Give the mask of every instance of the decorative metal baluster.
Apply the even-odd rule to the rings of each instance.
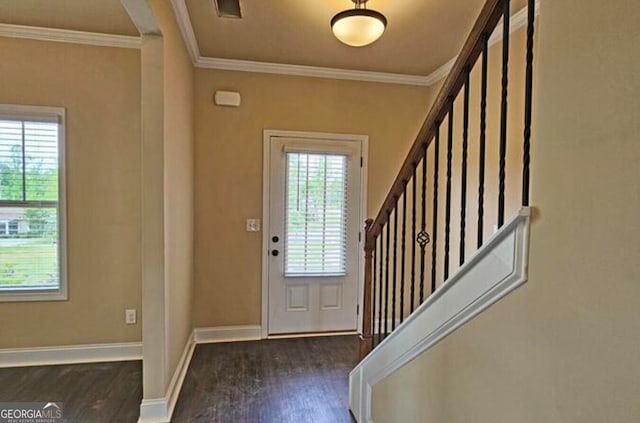
[[[385,283],[384,320],[384,339],[388,334],[388,324],[389,292],[389,268],[390,234],[390,212],[387,215],[386,231],[385,270]]]
[[[447,152],[446,197],[445,220],[445,234],[444,257],[444,277],[443,281],[447,281],[449,274],[449,261],[450,239],[451,204],[451,189],[452,167],[452,150],[453,144],[454,98],[450,96],[449,101],[450,107],[448,115],[448,129]]]
[[[405,262],[406,240],[406,207],[407,203],[406,198],[407,191],[406,189],[407,185],[407,181],[405,179],[404,183],[403,190],[402,198],[403,196],[403,203],[402,207],[403,213],[402,217],[401,242],[401,272],[400,279],[401,283],[400,288],[400,323],[402,323],[404,319],[404,313],[405,309],[404,306],[405,288],[404,290],[405,282]]]
[[[376,307],[376,295],[377,291],[376,288],[376,283],[377,249],[376,247],[377,243],[374,239],[373,245],[374,243],[373,254],[373,261],[372,284],[372,309],[371,316],[373,316],[372,321],[372,344],[374,348],[376,344],[376,329],[375,325]]]
[[[467,167],[468,145],[469,113],[469,100],[470,78],[470,72],[467,68],[464,87],[463,124],[462,162],[461,187],[461,204],[460,227],[460,243],[459,264],[463,266],[465,259],[466,218],[466,214],[467,178]]]
[[[364,358],[373,349],[374,339],[374,334],[372,318],[373,318],[372,307],[373,302],[375,285],[373,281],[373,275],[375,270],[373,264],[373,259],[375,247],[375,241],[371,236],[371,228],[373,223],[373,219],[367,219],[365,222],[365,234],[364,251],[365,255],[363,292],[362,313],[362,333],[360,337],[360,350],[359,354],[360,358]]]
[[[379,270],[379,288],[378,290],[379,294],[378,303],[379,301],[378,312],[378,342],[382,341],[382,313],[383,307],[382,303],[383,293],[383,256],[384,250],[383,235],[383,231],[381,228],[379,238],[380,249]]]
[[[411,237],[412,241],[411,262],[411,270],[410,307],[412,313],[415,308],[415,262],[416,250],[415,246],[416,234],[416,191],[417,178],[416,172],[417,164],[413,165],[412,188],[412,233]]]
[[[396,314],[396,297],[397,275],[397,240],[398,218],[398,201],[396,197],[394,209],[393,248],[393,277],[392,306],[392,319],[391,323],[392,331],[395,330]]]
[[[481,70],[481,92],[480,115],[479,157],[478,201],[478,224],[477,247],[479,248],[483,245],[484,217],[484,195],[485,173],[486,132],[487,102],[487,84],[488,62],[488,36],[485,32],[483,36],[483,46]]]
[[[486,194],[486,173],[488,97],[488,40],[502,16],[502,52],[500,96],[499,153],[497,217],[498,227],[504,226],[506,199],[506,179],[507,163],[508,124],[510,16],[511,0],[493,0],[487,2],[452,71],[425,122],[387,196],[375,221],[375,231],[368,220],[368,235],[365,244],[365,266],[363,296],[363,321],[360,352],[370,351],[372,345],[378,344],[397,328],[396,317],[403,323],[406,305],[413,313],[416,307],[425,300],[426,245],[431,235],[426,232],[428,147],[431,137],[435,137],[433,180],[433,213],[432,218],[433,244],[431,254],[431,292],[435,292],[440,265],[446,282],[451,272],[451,241],[458,236],[451,234],[453,168],[456,123],[454,117],[455,102],[460,90],[464,89],[461,154],[460,241],[459,261],[462,266],[466,258],[466,251],[469,162],[469,109],[471,85],[471,71],[481,56],[482,71],[480,93],[478,200],[478,223],[477,244],[479,249],[483,243]],[[530,201],[530,175],[531,149],[535,0],[527,0],[529,10],[527,28],[522,183],[522,204],[526,206]],[[448,136],[446,148],[446,186],[439,187],[439,146],[440,136]],[[438,257],[437,237],[444,219],[443,258]],[[441,130],[445,115],[448,120],[448,132],[442,135]],[[410,265],[410,286],[405,286],[405,273]],[[446,201],[444,216],[438,212],[438,204]],[[407,250],[408,229],[411,237],[411,251]],[[446,200],[439,200],[439,192],[445,189]],[[410,304],[405,304],[405,294],[410,289]],[[417,269],[418,247],[420,251],[419,275]],[[406,263],[406,254],[411,254],[411,263]],[[417,217],[417,207],[421,205],[421,215]],[[416,286],[416,277],[420,277],[420,287]],[[417,173],[421,171],[421,181],[417,181]],[[406,196],[412,194],[411,204]],[[391,233],[393,229],[393,243],[391,247]],[[398,230],[403,231],[398,241]],[[422,182],[420,193],[417,187]],[[411,228],[407,228],[409,217]],[[414,180],[408,188],[412,176]]]
[[[500,138],[499,173],[498,215],[498,228],[502,227],[504,223],[505,204],[506,154],[507,142],[508,84],[509,41],[510,29],[510,0],[503,0],[503,31],[502,80],[501,110],[500,121]]]
[[[420,280],[419,305],[424,301],[425,264],[425,249],[426,245],[429,241],[429,236],[426,232],[426,183],[427,161],[427,143],[423,144],[422,167],[421,201],[421,230],[417,237],[417,241],[420,246]]]
[[[535,14],[535,0],[528,0],[528,7],[527,41],[526,64],[525,99],[525,116],[524,133],[523,156],[522,194],[522,206],[529,206],[529,191],[530,169],[530,143],[531,135],[532,113],[533,79],[533,54]]]
[[[439,166],[439,150],[440,128],[440,122],[436,122],[436,131],[434,145],[434,155],[433,186],[433,204],[432,211],[433,215],[432,232],[432,255],[431,278],[431,293],[435,292],[436,287],[437,257],[437,234],[438,212],[438,188]]]

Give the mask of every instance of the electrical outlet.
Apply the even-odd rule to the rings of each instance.
[[[260,230],[260,219],[247,219],[246,224],[246,231],[249,232],[259,232]]]
[[[136,309],[127,309],[125,312],[125,320],[126,324],[136,324],[137,320],[137,316]]]

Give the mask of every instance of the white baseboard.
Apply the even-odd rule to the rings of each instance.
[[[194,328],[194,341],[199,344],[202,343],[209,343],[232,342],[242,341],[259,340],[262,338],[261,327],[260,325],[247,325],[243,326],[226,326],[202,328]]]
[[[354,336],[358,335],[358,330],[352,330],[350,331],[322,332],[299,333],[287,334],[268,335],[267,339],[271,340],[284,339],[312,338],[321,337],[344,336]]]
[[[182,354],[169,385],[165,396],[158,398],[143,399],[140,406],[140,415],[138,423],[166,423],[170,422],[171,418],[192,358],[195,347],[194,337],[193,332],[188,339]]]
[[[81,345],[59,346],[31,348],[0,349],[0,368],[51,365],[103,362],[138,360],[142,360],[142,342],[129,342],[127,343],[89,344]]]
[[[527,281],[528,254],[529,208],[521,208],[520,212],[490,238],[449,280],[422,304],[372,351],[349,375],[349,402],[350,408],[358,422],[373,423],[371,411],[372,392],[375,385],[419,356],[427,351],[451,333]]]

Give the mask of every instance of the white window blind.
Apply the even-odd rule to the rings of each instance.
[[[308,276],[340,276],[346,274],[346,262],[347,236],[346,232],[347,212],[347,156],[337,154],[322,154],[295,152],[287,152],[286,157],[285,255],[285,277]]]
[[[59,145],[59,123],[50,119],[24,119],[12,117],[3,118],[0,114],[0,221],[6,222],[0,233],[0,292],[45,290],[56,290],[60,288],[60,243],[59,224]]]

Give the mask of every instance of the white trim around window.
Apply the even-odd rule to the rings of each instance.
[[[58,249],[59,283],[56,289],[34,287],[14,288],[2,290],[0,284],[0,302],[49,301],[61,301],[68,299],[67,261],[66,182],[66,141],[65,132],[66,115],[65,108],[59,107],[54,107],[0,104],[0,120],[9,120],[13,119],[25,121],[58,122],[58,194],[57,209],[58,231]],[[11,206],[11,201],[0,201],[1,206]],[[30,201],[24,201],[22,207],[29,205]]]

